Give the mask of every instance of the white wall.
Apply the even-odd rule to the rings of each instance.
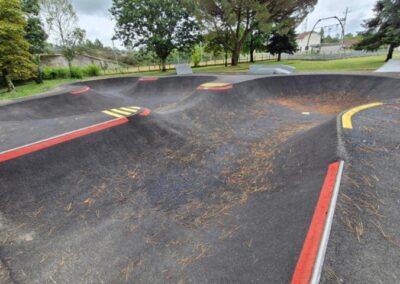
[[[108,67],[109,69],[116,68],[118,68],[118,65],[111,61],[98,59],[89,57],[82,55],[78,55],[74,60],[73,58],[72,65],[74,66],[78,66],[83,67],[92,64],[99,65],[97,66],[102,67],[107,61]],[[59,55],[54,55],[56,56],[43,57],[42,60],[43,65],[51,67],[68,67],[68,63],[67,61],[63,56]]]
[[[320,53],[340,53],[338,52],[343,51],[341,44],[336,44],[338,45],[321,45],[320,49]]]
[[[304,38],[296,40],[298,47],[298,48],[300,52],[305,52],[306,50],[309,34],[307,34]],[[321,36],[317,33],[312,33],[310,39],[309,46],[312,46],[321,44]],[[309,50],[311,49],[310,47]]]

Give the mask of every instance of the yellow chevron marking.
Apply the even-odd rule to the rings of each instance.
[[[117,109],[111,109],[111,111],[119,114],[126,115],[130,115],[133,113],[125,111]]]
[[[125,116],[118,114],[115,113],[110,111],[105,110],[101,112],[104,113],[104,114],[112,116],[117,118],[121,118],[125,117]]]
[[[138,109],[134,109],[129,107],[130,108],[126,107],[122,107],[119,109],[123,110],[135,113],[138,112]]]

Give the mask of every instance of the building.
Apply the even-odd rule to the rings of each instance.
[[[299,52],[303,52],[307,51],[307,47],[308,41],[309,39],[309,46],[308,51],[310,51],[316,47],[321,45],[321,37],[319,33],[313,32],[306,32],[299,34],[296,38],[296,42],[298,46],[298,50]],[[310,35],[311,33],[311,37]]]
[[[345,38],[342,45],[342,42],[332,43],[322,43],[318,46],[314,47],[313,50],[318,52],[321,53],[339,53],[344,51],[353,49],[353,46],[359,42],[361,40],[354,38]]]
[[[93,64],[98,66],[104,69],[111,69],[120,68],[121,66],[114,61],[106,59],[83,54],[81,54],[74,58],[72,62],[73,66],[85,67],[85,66]],[[44,66],[51,67],[63,67],[68,68],[68,62],[65,57],[61,54],[40,54],[41,62]]]

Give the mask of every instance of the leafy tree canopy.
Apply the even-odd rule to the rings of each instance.
[[[40,5],[39,0],[21,0],[21,3],[23,11],[28,14],[36,16],[39,16],[40,12]]]
[[[48,28],[57,39],[62,49],[62,53],[68,62],[70,71],[72,67],[72,61],[79,52],[80,47],[83,45],[85,36],[85,31],[77,26],[78,18],[70,0],[41,0],[42,8],[43,12]]]
[[[114,0],[110,11],[116,21],[115,37],[122,40],[125,46],[136,47],[144,47],[149,51],[155,52],[159,58],[162,64],[162,69],[165,70],[165,62],[167,57],[174,49],[183,50],[191,49],[199,39],[199,28],[195,20],[192,15],[192,10],[188,3],[184,3],[184,1],[168,0]]]
[[[24,38],[26,21],[22,9],[20,0],[0,0],[0,66],[4,80],[5,80],[9,90],[14,88],[11,79],[18,80],[24,80],[31,79],[34,75],[36,67],[32,60],[31,54],[29,52],[29,43]]]
[[[243,45],[251,32],[257,28],[264,32],[269,32],[273,25],[287,24],[288,21],[300,22],[312,9],[318,0],[251,0],[247,1],[239,0],[195,0],[198,20],[201,20],[203,26],[208,32],[221,30],[229,32],[232,39],[231,54],[232,52],[232,65],[237,65],[240,53]]]
[[[360,43],[356,45],[356,48],[371,51],[377,50],[379,48],[383,45],[389,45],[389,49],[386,61],[392,58],[394,48],[400,45],[400,1],[384,0],[379,0],[374,7],[375,16],[371,19],[365,21],[364,26],[366,30],[362,33],[363,39]]]
[[[229,65],[228,64],[228,56],[230,52],[233,40],[231,39],[229,31],[225,30],[226,31],[212,31],[205,35],[204,37],[206,42],[205,51],[208,52],[212,53],[216,56],[223,54],[225,55],[225,66]]]
[[[293,27],[285,34],[281,34],[277,32],[274,32],[269,40],[267,48],[267,51],[273,55],[278,54],[278,61],[282,60],[281,59],[281,54],[284,53],[292,54],[297,50],[296,37],[295,31]]]
[[[44,29],[43,25],[39,16],[40,12],[40,7],[39,0],[22,0],[22,10],[26,13],[27,17],[27,23],[25,29],[26,33],[25,38],[31,46],[30,47],[30,54],[36,54],[43,53],[45,49],[46,45],[46,41],[48,37]]]
[[[254,60],[253,55],[255,51],[264,52],[265,52],[270,34],[271,33],[263,31],[258,28],[255,28],[255,30],[251,32],[249,36],[246,40],[243,47],[243,52],[250,54],[250,62],[254,62]]]

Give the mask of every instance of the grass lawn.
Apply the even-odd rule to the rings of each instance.
[[[75,79],[61,79],[57,80],[47,80],[42,84],[37,84],[34,82],[30,82],[23,85],[20,85],[16,86],[16,91],[12,92],[13,93],[8,93],[6,89],[0,89],[0,100],[16,99],[16,98],[28,96],[30,95],[43,93],[51,90],[64,83],[74,82],[78,80]]]
[[[289,65],[294,67],[300,72],[320,72],[343,71],[372,71],[382,66],[386,57],[387,56],[381,55],[383,56],[374,56],[354,58],[333,60],[327,61],[316,61],[294,60],[282,60],[281,62],[273,61],[259,61],[254,64],[282,64]],[[250,63],[242,63],[237,66],[215,66],[195,68],[194,71],[197,72],[224,73],[237,72],[247,72],[249,68]]]
[[[315,61],[293,60],[284,60],[280,62],[272,61],[261,61],[255,63],[257,64],[284,64],[293,66],[300,72],[328,72],[351,71],[372,71],[378,68],[384,64],[385,56],[381,55],[382,56],[374,56],[364,57],[326,61]],[[7,93],[5,89],[0,89],[0,100],[13,99],[41,93],[51,90],[64,83],[80,81],[76,79],[65,79],[61,80],[50,80],[46,81],[42,84],[37,84],[33,82],[22,85],[16,87],[16,91],[12,93]],[[249,68],[250,63],[242,63],[237,66],[214,66],[194,68],[194,72],[211,73],[224,73],[247,72]],[[166,72],[154,71],[137,73],[125,74],[123,75],[148,76],[154,76],[171,75],[175,74],[175,70],[169,70]],[[120,74],[103,76],[91,78],[87,78],[84,80],[89,80],[106,78],[118,76],[124,76]],[[399,58],[399,53],[394,56]]]
[[[117,74],[115,75],[111,75],[86,78],[82,80],[76,79],[69,79],[49,80],[45,80],[43,84],[36,84],[35,82],[31,82],[21,85],[16,86],[16,91],[9,94],[5,88],[0,88],[0,100],[7,100],[43,93],[54,89],[62,84],[87,80],[91,80],[107,78],[124,76],[124,74]],[[152,76],[169,75],[176,74],[174,70],[168,70],[167,72],[153,71],[143,73],[139,73],[125,74],[125,76],[130,75],[135,75],[139,76],[141,75]]]

